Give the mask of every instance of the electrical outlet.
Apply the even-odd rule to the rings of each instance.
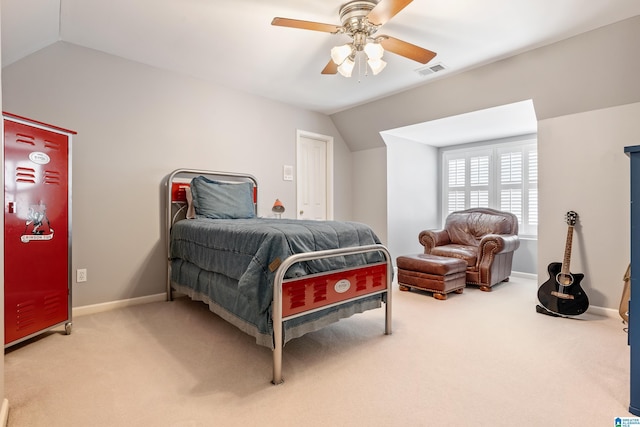
[[[76,282],[79,283],[88,281],[87,280],[87,269],[78,269],[77,272]]]

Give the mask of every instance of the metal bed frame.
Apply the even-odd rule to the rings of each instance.
[[[385,245],[375,244],[363,246],[310,252],[291,255],[281,263],[275,273],[273,290],[272,313],[274,347],[273,352],[273,369],[272,384],[277,385],[284,382],[282,372],[284,321],[375,295],[384,294],[386,298],[385,303],[385,334],[389,336],[392,332],[392,273],[393,269],[391,256]],[[311,260],[366,253],[379,252],[383,254],[385,261],[377,265],[382,268],[382,273],[373,279],[367,279],[370,286],[365,290],[355,294],[351,293],[344,299],[332,302],[315,304],[310,309],[294,311],[282,304],[284,299],[283,286],[292,286],[309,279],[310,275],[292,279],[285,279],[285,274],[290,267],[297,263]],[[166,231],[167,279],[166,288],[168,301],[173,300],[171,282],[170,234],[172,225],[180,219],[182,210],[186,211],[186,202],[176,199],[176,183],[185,183],[187,179],[202,175],[235,182],[252,182],[254,186],[254,207],[257,215],[257,179],[250,174],[222,172],[193,169],[176,169],[166,179]],[[336,288],[356,280],[363,281],[362,276],[373,264],[368,265],[317,274],[312,277],[327,281],[327,288]],[[355,278],[359,272],[359,279]]]

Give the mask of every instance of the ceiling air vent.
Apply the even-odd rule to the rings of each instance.
[[[444,65],[440,63],[437,63],[437,64],[425,66],[417,69],[415,71],[421,76],[427,76],[446,69]]]

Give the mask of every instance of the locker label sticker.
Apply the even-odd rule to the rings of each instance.
[[[46,235],[22,235],[20,239],[24,243],[28,243],[35,240],[39,241],[43,241],[52,240],[53,236],[53,231],[52,229],[52,234]]]
[[[29,155],[29,159],[34,163],[38,164],[39,165],[44,165],[48,164],[51,161],[50,156],[43,152],[31,152]]]

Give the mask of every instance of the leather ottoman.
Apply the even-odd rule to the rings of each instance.
[[[462,293],[466,284],[466,271],[467,263],[463,260],[457,258],[436,256],[428,254],[419,254],[415,255],[407,255],[397,257],[396,262],[398,273],[398,282],[400,290],[407,291],[414,288],[432,292],[434,298],[441,300],[445,300],[450,292]]]

